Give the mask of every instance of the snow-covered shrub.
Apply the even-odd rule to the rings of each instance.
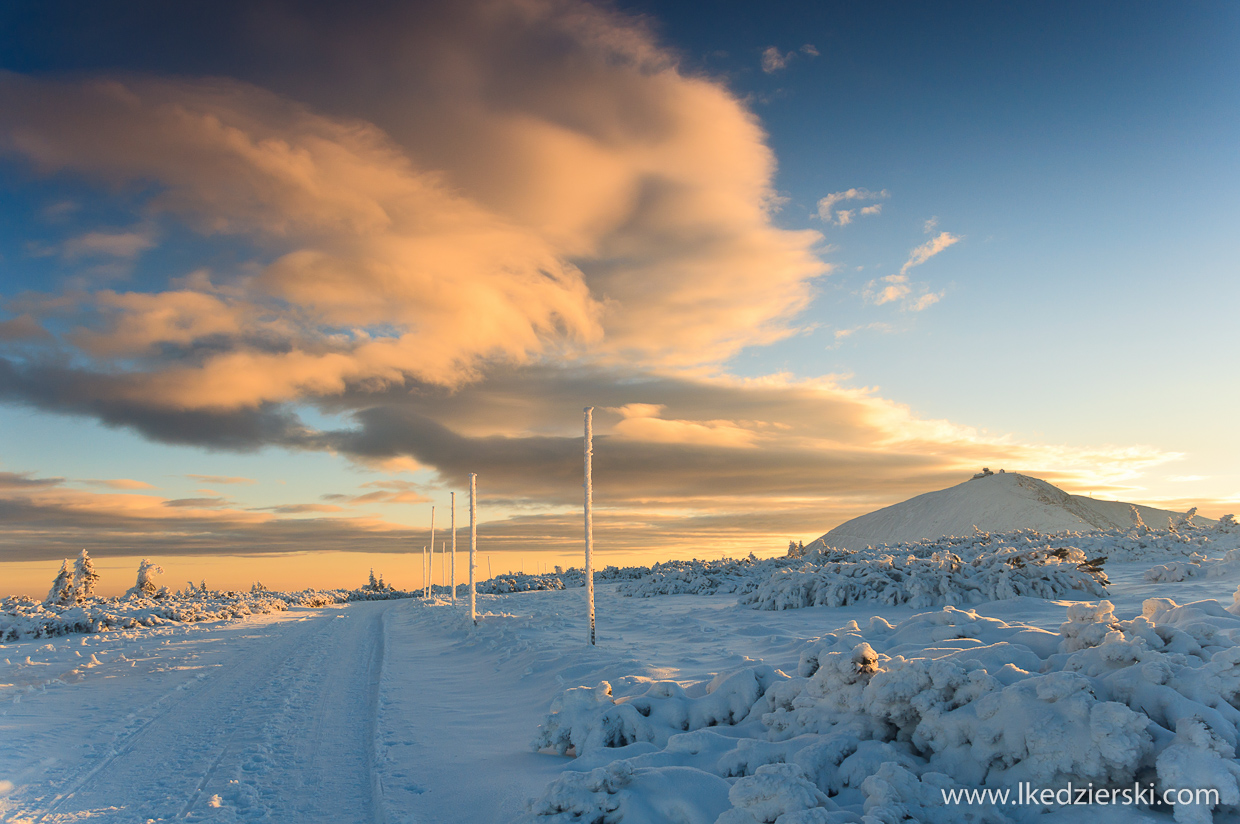
[[[552,590],[562,590],[566,588],[564,583],[559,575],[545,574],[522,574],[499,576],[476,584],[476,591],[481,594],[504,594],[518,592]],[[582,576],[581,586],[584,586],[584,576]],[[468,585],[465,585],[467,594]]]
[[[1078,548],[1022,551],[1006,547],[966,560],[951,552],[936,553],[927,558],[885,556],[865,560],[834,562],[801,570],[777,569],[764,584],[740,597],[739,602],[758,609],[777,610],[817,606],[839,607],[859,602],[874,602],[892,605],[907,603],[920,607],[948,604],[964,604],[1022,596],[1057,598],[1070,592],[1104,595],[1107,580],[1098,563],[1091,563]]]
[[[157,597],[161,594],[166,594],[166,589],[161,593],[161,588],[156,585],[153,579],[154,574],[163,574],[163,569],[145,558],[140,561],[135,585],[125,593],[125,598],[134,598],[141,597],[150,598]]]
[[[728,807],[729,783],[714,775],[691,767],[646,768],[633,766],[622,761],[582,773],[568,771],[551,783],[541,796],[530,803],[527,815],[518,821],[525,822],[535,820],[552,824],[650,824],[714,824]]]
[[[801,766],[794,763],[770,763],[758,767],[753,774],[741,778],[732,785],[728,795],[733,808],[722,814],[715,824],[773,824],[778,821],[787,822],[790,816],[829,805],[835,806],[823,792],[809,780]]]
[[[319,607],[363,600],[380,600],[417,597],[414,593],[389,588],[382,591],[354,590],[275,592],[264,590],[252,592],[208,592],[205,583],[198,587],[189,584],[186,591],[171,593],[160,587],[153,598],[131,590],[122,598],[90,598],[64,603],[38,602],[25,596],[0,598],[0,643],[27,638],[53,637],[73,633],[89,633],[162,624],[233,619],[285,610],[295,607]]]
[[[709,684],[705,695],[692,699],[678,683],[671,681],[653,681],[644,694],[629,698],[613,699],[611,685],[605,681],[594,687],[578,687],[566,690],[552,702],[551,710],[532,745],[535,750],[551,749],[565,755],[571,748],[578,756],[605,748],[624,747],[637,742],[649,742],[665,748],[671,735],[721,725],[734,725],[748,718],[754,710],[765,712],[769,706],[761,700],[771,684],[788,677],[768,666],[749,667],[718,678]]]
[[[1206,557],[1200,553],[1195,553],[1187,559],[1174,561],[1153,567],[1145,572],[1143,576],[1145,581],[1154,583],[1165,582],[1179,582],[1200,575],[1203,571],[1202,563]]]
[[[655,682],[644,696],[616,700],[603,688],[566,691],[544,724],[535,746],[574,751],[596,765],[606,747],[625,747],[592,782],[599,785],[602,775],[693,768],[732,782],[727,810],[717,824],[869,821],[1006,822],[1004,808],[980,804],[945,805],[943,791],[988,788],[1088,786],[1110,788],[1153,785],[1160,789],[1218,789],[1221,810],[1240,810],[1240,616],[1209,600],[1180,605],[1169,599],[1149,599],[1136,619],[1120,620],[1109,602],[1071,604],[1059,634],[950,607],[917,615],[895,626],[875,617],[864,630],[854,622],[805,646],[795,678],[775,673],[745,713],[713,713],[714,727],[677,733],[693,724],[693,701],[679,684]],[[1184,804],[1171,809],[1178,824],[1211,821],[1211,809]],[[623,792],[602,792],[617,811]],[[756,693],[736,691],[740,706]],[[585,778],[564,779],[577,787]]]

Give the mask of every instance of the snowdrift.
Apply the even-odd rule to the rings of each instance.
[[[1012,788],[1025,781],[1043,789],[1092,784],[1093,788],[1218,789],[1221,809],[1240,809],[1240,617],[1213,600],[1180,605],[1168,599],[1150,599],[1134,620],[1118,621],[1109,602],[1071,604],[1058,634],[948,606],[893,625],[876,616],[864,630],[855,622],[804,645],[795,676],[757,663],[718,677],[702,689],[653,680],[644,694],[615,700],[608,683],[565,690],[553,703],[532,747],[576,755],[575,764],[530,805],[523,822],[658,822],[672,820],[723,824],[923,821],[928,822],[1033,820],[1045,807],[944,804],[943,791],[967,788]],[[1174,819],[1182,824],[1211,821],[1210,805],[1175,805]]]

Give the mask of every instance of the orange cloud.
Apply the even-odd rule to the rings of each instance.
[[[162,187],[148,206],[152,214],[181,219],[205,235],[243,235],[271,253],[254,268],[145,293],[97,292],[86,296],[86,319],[69,340],[97,359],[133,358],[113,383],[116,398],[174,409],[231,409],[418,381],[454,386],[477,377],[481,363],[566,356],[683,367],[719,362],[745,346],[773,342],[793,332],[792,319],[809,301],[811,280],[829,270],[813,253],[819,234],[778,229],[770,222],[775,161],[756,118],[720,83],[683,73],[638,21],[579,3],[478,2],[439,12],[404,10],[388,23],[406,35],[398,44],[376,25],[371,49],[390,49],[391,85],[406,97],[362,98],[347,115],[328,93],[303,87],[281,93],[235,80],[98,79],[79,83],[0,76],[0,145],[48,172],[72,172],[112,183],[152,179]],[[142,241],[95,232],[75,241],[84,248],[136,253]],[[365,56],[324,41],[341,71],[371,72]],[[328,100],[319,108],[297,95]],[[556,49],[540,46],[554,34]]]

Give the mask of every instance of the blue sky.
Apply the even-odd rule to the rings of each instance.
[[[496,552],[571,555],[576,538],[574,470],[582,405],[599,406],[601,535],[616,557],[774,550],[878,506],[961,480],[984,462],[1038,475],[1078,492],[1221,514],[1240,501],[1235,406],[1236,223],[1240,216],[1238,9],[1227,3],[827,4],[514,4],[496,1],[417,7],[239,4],[9,7],[0,13],[0,314],[6,520],[0,563],[49,560],[84,542],[103,555],[316,551],[388,552],[424,538],[430,512],[474,470],[491,496],[486,533]],[[191,475],[246,479],[213,485]]]

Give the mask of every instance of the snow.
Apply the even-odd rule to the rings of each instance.
[[[927,540],[952,535],[969,535],[977,528],[986,532],[1008,532],[1030,529],[1045,533],[1131,527],[1140,520],[1153,527],[1165,527],[1169,521],[1177,522],[1184,517],[1182,513],[1070,494],[1040,479],[1014,472],[1001,472],[974,478],[954,487],[924,494],[894,505],[880,509],[841,524],[806,546],[807,550],[829,547],[860,551],[870,546]],[[1214,523],[1203,518],[1195,518],[1198,523]]]
[[[152,569],[145,560],[136,585],[121,598],[80,597],[68,603],[42,602],[20,596],[0,598],[0,641],[52,637],[76,633],[94,633],[175,623],[213,622],[288,610],[292,607],[316,607],[359,601],[410,598],[418,594],[391,589],[380,583],[355,590],[307,590],[291,593],[267,591],[258,586],[249,593],[201,591],[191,585],[185,592],[168,593],[166,589],[157,590],[149,577]]]
[[[1233,821],[1240,810],[1240,556],[1236,529],[1203,522],[1170,530],[1132,526],[1048,535],[1030,532],[981,533],[847,555],[809,551],[804,557],[662,564],[653,569],[603,570],[596,576],[598,647],[586,644],[586,595],[579,571],[485,581],[479,595],[476,627],[463,598],[394,598],[374,588],[326,593],[181,593],[56,605],[27,600],[5,602],[5,620],[24,629],[0,642],[0,815],[5,822],[190,820],[232,822],[700,822],[718,824],[925,821]],[[1053,789],[1074,784],[1218,789],[1221,806],[1057,807],[943,803],[943,790],[1014,787],[1019,781]],[[754,609],[795,591],[784,582],[880,581],[887,582],[830,606],[810,597],[791,609]],[[970,588],[989,573],[1006,566],[1011,589]],[[1080,565],[1104,553],[1106,582]],[[935,598],[904,597],[928,576]],[[1040,591],[1032,582],[1062,574],[1066,585]],[[1019,589],[1010,572],[1028,570],[1031,588]]]

